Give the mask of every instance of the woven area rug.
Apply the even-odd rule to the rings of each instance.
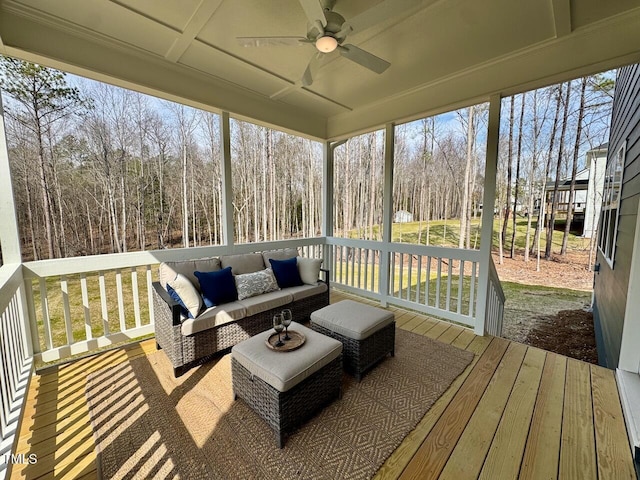
[[[238,478],[363,479],[371,478],[405,437],[471,361],[474,354],[398,329],[396,340],[396,356],[386,358],[358,383],[346,374],[343,381],[343,398],[333,402],[286,440],[285,449],[276,448],[274,432],[242,400],[232,401],[230,354],[193,370],[178,379],[173,378],[171,366],[163,352],[157,352],[90,375],[86,392],[98,457],[98,471],[102,478],[133,478],[234,479]]]

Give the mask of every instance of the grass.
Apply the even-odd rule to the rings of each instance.
[[[420,244],[425,245],[449,247],[458,247],[460,226],[458,220],[454,219],[429,221],[428,229],[426,222],[418,222],[396,223],[392,224],[392,242],[417,244],[420,236]],[[525,249],[525,238],[527,222],[527,218],[518,216],[516,220],[516,248],[521,250]],[[589,239],[581,238],[576,230],[569,233],[568,248],[575,250],[586,250],[589,246]],[[479,248],[481,243],[480,236],[480,218],[471,219],[470,246],[475,249]],[[565,223],[562,219],[556,223],[556,229],[553,235],[552,247],[553,251],[560,251]],[[500,228],[500,221],[495,218],[493,232],[493,248],[497,250]],[[513,231],[512,221],[510,218],[505,234],[506,242],[505,249],[510,247],[510,242]],[[354,229],[348,232],[347,237],[352,239],[365,238],[359,231]],[[536,218],[532,219],[530,244],[534,240],[533,236],[536,224]],[[381,228],[377,225],[373,227],[374,239],[379,238]],[[544,247],[546,241],[546,231],[542,231],[541,236],[541,242]]]

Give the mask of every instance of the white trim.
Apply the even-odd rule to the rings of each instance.
[[[20,263],[22,260],[21,253],[19,227],[17,222],[16,209],[14,198],[11,172],[10,168],[4,121],[4,111],[0,94],[0,212],[2,212],[2,221],[0,221],[0,244],[2,247],[2,261],[5,263]]]
[[[626,140],[616,152],[606,167],[605,173],[603,201],[601,208],[600,233],[598,240],[598,249],[611,269],[614,269],[618,226],[619,221],[622,193],[623,179],[626,157]],[[613,224],[613,231],[611,228],[611,213],[613,209],[611,207],[612,202],[611,196],[616,190],[616,182],[617,184],[617,197],[615,201],[615,220]],[[615,178],[618,163],[620,161],[619,178]]]
[[[621,345],[618,367],[624,370],[636,373],[640,373],[640,318],[638,315],[640,308],[640,215],[637,215],[629,278]],[[638,206],[640,209],[640,200]]]
[[[636,462],[640,462],[640,376],[636,373],[625,371],[617,368],[616,373],[616,378],[629,441],[633,457]]]
[[[473,332],[477,335],[484,335],[487,309],[487,298],[489,290],[489,263],[491,259],[491,252],[493,233],[493,215],[496,193],[496,180],[498,157],[501,99],[501,95],[493,95],[490,100],[490,104],[485,166],[483,204],[487,208],[483,208],[481,231],[480,259],[479,264],[480,268],[478,280],[478,287],[476,307],[476,321]]]
[[[232,173],[231,158],[230,121],[229,112],[223,111],[220,115],[220,134],[221,156],[222,197],[222,238],[225,245],[232,246],[234,243],[234,219],[233,198]]]

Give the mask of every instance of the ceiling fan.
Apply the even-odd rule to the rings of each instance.
[[[336,51],[342,56],[376,73],[381,74],[390,66],[389,62],[351,44],[344,43],[351,32],[360,32],[385,20],[396,16],[421,3],[421,0],[385,0],[380,3],[348,20],[333,10],[336,0],[299,0],[309,22],[306,37],[293,36],[267,37],[236,37],[239,44],[246,47],[294,46],[315,45],[317,50],[312,57],[301,79],[302,85],[307,86],[311,85],[317,71],[326,57]]]

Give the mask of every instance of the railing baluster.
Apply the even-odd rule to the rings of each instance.
[[[93,338],[91,326],[90,310],[90,306],[88,296],[87,281],[86,274],[82,274],[80,279],[82,299],[83,305],[85,324],[85,329],[86,339],[88,340]]]
[[[126,331],[125,315],[123,290],[121,270],[117,268],[116,273],[116,283],[118,306],[120,327],[120,331],[122,332]]]
[[[154,314],[153,305],[153,298],[152,287],[153,289],[152,280],[152,270],[151,265],[146,265],[146,279],[147,285],[148,301],[149,323],[153,323]]]
[[[390,276],[389,289],[392,294],[395,290],[395,262],[396,254],[392,252],[389,254],[390,258]]]
[[[399,265],[400,263],[399,272],[399,284],[398,293],[397,297],[401,299],[402,299],[403,295],[404,281],[404,254],[400,252],[399,257]]]
[[[437,263],[437,267],[436,288],[436,295],[435,304],[436,308],[440,309],[440,290],[441,278],[442,262],[442,258],[438,256]]]
[[[137,269],[136,267],[131,267],[131,273],[132,291],[134,311],[135,325],[137,328],[141,326],[140,310],[139,299],[138,282]]]
[[[68,291],[68,284],[67,277],[63,275],[60,280],[61,290],[62,294],[65,328],[67,341],[66,345],[70,345],[74,342],[73,336],[73,332],[71,320]]]
[[[478,263],[474,261],[472,264],[472,271],[470,281],[470,286],[469,309],[469,317],[473,318],[475,313],[475,291],[476,279],[477,267]]]
[[[362,249],[358,247],[358,276],[357,287],[361,289],[362,271]]]
[[[429,306],[430,280],[431,282],[431,268],[432,258],[431,256],[427,256],[427,266],[426,279],[425,300],[425,305]],[[435,298],[434,300],[434,306],[435,304]]]
[[[101,305],[101,309],[102,319],[104,334],[106,336],[110,334],[110,330],[108,317],[108,313],[106,293],[106,288],[104,272],[100,271],[99,274],[99,284]]]
[[[446,306],[445,310],[450,311],[451,288],[452,282],[452,267],[453,259],[449,257],[448,266],[448,270],[447,287],[446,302]]]
[[[407,293],[406,299],[409,301],[411,300],[411,291],[413,284],[412,273],[413,255],[409,254],[408,276],[408,280]]]
[[[353,247],[350,249],[351,263],[351,279],[350,286],[355,286],[355,253],[356,249],[357,248]]]
[[[417,256],[418,261],[417,270],[417,280],[416,291],[415,302],[417,303],[421,303],[420,298],[421,289],[422,277],[422,262],[423,258],[422,254]]]
[[[368,280],[369,260],[370,248],[369,250],[368,248],[364,250],[365,255],[364,268],[364,282],[363,282],[365,291],[367,288]]]
[[[458,292],[457,313],[460,314],[462,309],[462,301],[464,281],[464,261],[459,261],[459,275]]]
[[[39,287],[40,293],[42,314],[43,318],[43,322],[45,341],[45,345],[46,349],[53,349],[53,341],[51,332],[50,315],[48,305],[48,300],[46,284],[46,278],[40,278],[39,283]]]

